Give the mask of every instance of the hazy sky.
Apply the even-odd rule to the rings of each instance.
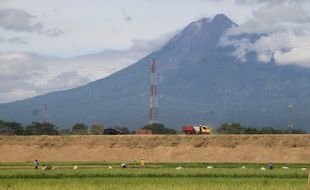
[[[224,13],[238,23],[243,22],[251,16],[252,10],[257,9],[259,5],[240,5],[236,4],[232,1],[225,1],[221,2],[201,0],[115,0],[18,0],[1,0],[0,5],[1,9],[12,9],[23,10],[32,16],[29,20],[32,24],[39,23],[43,25],[42,30],[50,30],[56,33],[56,36],[39,33],[38,30],[20,32],[1,28],[0,32],[3,38],[8,38],[17,37],[22,39],[30,45],[13,45],[1,43],[0,47],[0,51],[31,51],[42,54],[52,56],[61,56],[65,57],[97,52],[106,49],[114,49],[123,50],[128,48],[133,44],[133,40],[138,39],[148,40],[156,38],[164,34],[170,33],[182,28],[191,22],[205,16],[207,17],[219,13]]]
[[[249,33],[256,32],[270,34],[256,43],[241,41],[236,42],[223,39],[222,45],[233,45],[238,48],[234,55],[241,60],[248,51],[260,51],[273,50],[277,48],[289,48],[297,46],[306,46],[310,44],[310,28],[309,21],[310,3],[306,0],[178,0],[72,0],[0,0],[0,102],[8,102],[38,95],[57,90],[72,88],[106,76],[133,63],[147,54],[159,48],[171,37],[191,22],[203,17],[210,17],[219,13],[224,13],[232,20],[241,26],[237,29],[232,29],[231,34],[245,32]],[[300,59],[298,63],[307,66],[309,58],[307,52],[298,50],[297,52],[292,51],[288,54],[276,53],[278,64],[289,64],[295,61],[296,55]],[[271,58],[263,54],[257,58],[263,61],[267,61]]]

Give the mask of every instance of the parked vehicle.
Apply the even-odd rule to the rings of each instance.
[[[211,128],[210,128],[206,125],[193,126],[191,125],[187,125],[182,127],[182,131],[186,134],[210,134],[211,132]]]
[[[104,129],[103,135],[119,135],[123,133],[120,131],[120,130],[112,128],[108,128]]]

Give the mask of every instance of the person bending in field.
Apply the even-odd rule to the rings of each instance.
[[[37,160],[35,160],[34,165],[35,169],[38,169],[39,163],[39,161]]]
[[[43,164],[42,166],[42,170],[50,170],[54,168],[52,166],[48,166]]]

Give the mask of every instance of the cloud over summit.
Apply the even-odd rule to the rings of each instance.
[[[221,45],[228,46],[233,46],[238,49],[233,54],[238,60],[246,61],[246,55],[250,52],[257,52],[257,59],[263,62],[269,62],[272,58],[278,64],[294,64],[302,66],[310,67],[310,56],[308,52],[310,45],[310,18],[309,13],[301,6],[303,5],[294,3],[288,4],[288,2],[294,2],[292,1],[284,1],[275,5],[276,1],[270,3],[253,12],[253,17],[244,23],[229,30],[226,35],[222,38]],[[254,36],[255,40],[249,40],[248,36]]]

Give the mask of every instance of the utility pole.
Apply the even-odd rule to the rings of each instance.
[[[289,133],[291,134],[292,133],[293,123],[292,116],[293,106],[294,105],[290,104],[288,106],[288,125]]]

